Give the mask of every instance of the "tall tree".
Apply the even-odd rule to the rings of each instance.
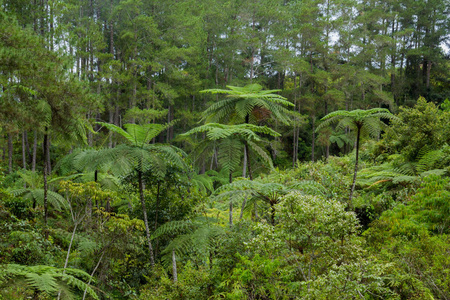
[[[143,174],[148,171],[152,172],[156,176],[163,177],[169,164],[173,164],[184,170],[186,166],[180,154],[181,150],[169,145],[150,144],[151,140],[167,128],[168,125],[154,124],[147,124],[143,125],[133,124],[125,124],[125,130],[115,125],[101,122],[99,124],[127,139],[128,144],[122,144],[115,148],[107,149],[102,150],[103,158],[95,166],[96,169],[98,165],[106,164],[110,167],[111,171],[116,174],[127,175],[137,173],[139,196],[141,202],[151,263],[153,266],[155,263],[153,249],[151,242],[151,236],[148,223],[147,212],[144,195],[144,185]]]
[[[322,118],[322,122],[316,129],[320,130],[324,127],[337,122],[337,130],[342,130],[348,126],[356,135],[356,143],[355,147],[356,149],[355,166],[352,184],[350,190],[348,206],[353,209],[352,200],[355,187],[358,168],[359,154],[360,143],[361,137],[366,136],[376,138],[383,129],[388,126],[380,119],[385,119],[395,121],[399,120],[386,109],[378,108],[368,110],[336,111],[331,113]]]
[[[209,89],[201,92],[216,94],[227,94],[226,99],[219,101],[212,105],[203,112],[203,120],[210,121],[223,121],[237,123],[257,123],[262,119],[267,118],[273,115],[275,119],[287,124],[289,123],[289,111],[286,107],[293,106],[293,104],[280,95],[274,93],[280,90],[263,90],[261,85],[257,84],[251,84],[243,87],[227,86],[230,90],[218,89]],[[250,178],[252,178],[252,173],[249,156],[249,149],[247,141],[245,144],[245,151],[247,158],[247,165]]]

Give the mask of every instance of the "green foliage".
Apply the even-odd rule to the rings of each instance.
[[[263,90],[261,85],[257,84],[250,84],[243,87],[227,86],[230,90],[214,89],[204,90],[203,93],[222,94],[227,94],[226,100],[222,100],[213,104],[204,111],[202,120],[205,120],[209,122],[220,121],[225,119],[230,120],[235,117],[241,123],[250,116],[256,120],[260,119],[258,109],[264,110],[274,115],[275,119],[287,124],[290,122],[288,118],[289,112],[284,106],[293,106],[293,104],[280,95],[274,94],[280,90]]]
[[[165,268],[157,267],[155,271],[156,278],[150,278],[148,283],[141,291],[139,299],[149,299],[153,300],[164,299],[194,299],[205,300],[210,298],[210,279],[208,270],[202,267],[196,267],[190,261],[181,268],[179,267],[178,280],[175,284],[164,270]]]
[[[389,154],[400,153],[409,161],[418,161],[423,155],[423,151],[429,152],[435,150],[439,150],[445,143],[450,144],[449,138],[450,134],[449,128],[447,125],[450,121],[450,113],[440,110],[434,103],[426,101],[424,97],[420,97],[414,107],[401,107],[398,117],[402,122],[393,125],[391,130],[387,132],[381,146],[388,151]]]
[[[322,119],[323,122],[317,127],[316,131],[320,131],[322,128],[332,124],[337,123],[336,131],[341,131],[347,127],[357,132],[361,130],[362,136],[366,136],[374,138],[378,137],[381,131],[386,129],[388,126],[379,119],[385,119],[393,121],[398,121],[397,117],[393,115],[387,109],[377,108],[366,110],[340,111],[337,111],[330,113]]]
[[[216,224],[211,219],[207,218],[205,219],[199,218],[192,221],[188,220],[167,222],[158,228],[152,235],[152,239],[156,239],[164,235],[175,236],[166,247],[162,253],[163,256],[162,261],[165,266],[167,266],[171,263],[172,255],[172,251],[175,251],[178,258],[194,257],[195,255],[199,255],[201,260],[205,260],[213,249],[215,240],[224,233],[224,229]]]
[[[64,297],[73,298],[73,294],[67,287],[76,289],[83,292],[86,288],[88,294],[95,299],[99,299],[95,292],[85,281],[89,280],[90,276],[86,273],[80,270],[72,269],[64,269],[66,270],[44,265],[28,266],[13,264],[3,265],[0,279],[7,285],[10,284],[23,284],[27,288],[33,290],[38,293],[42,293],[49,296],[56,296],[59,291],[63,290]]]

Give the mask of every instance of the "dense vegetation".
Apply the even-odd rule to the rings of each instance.
[[[448,0],[417,1],[313,0],[257,1],[201,0],[171,1],[109,0],[0,0],[0,299],[450,299],[450,81]]]

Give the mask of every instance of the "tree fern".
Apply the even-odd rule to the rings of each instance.
[[[400,121],[397,117],[391,114],[388,109],[378,108],[375,108],[367,110],[361,110],[359,109],[351,111],[343,111],[341,110],[330,113],[322,118],[322,123],[317,127],[316,131],[319,131],[323,128],[331,125],[337,123],[336,131],[340,131],[347,127],[349,127],[352,131],[356,133],[356,153],[355,166],[352,186],[350,189],[348,206],[352,207],[352,198],[355,187],[358,168],[360,140],[362,136],[376,137],[387,125],[379,119],[387,119],[393,121]]]
[[[3,271],[3,279],[6,284],[14,284],[14,282],[22,279],[25,284],[25,288],[31,289],[40,293],[44,293],[50,296],[56,296],[59,290],[63,290],[70,294],[68,296],[73,297],[68,289],[64,288],[65,285],[83,292],[86,288],[88,294],[95,299],[99,298],[90,285],[84,283],[92,278],[84,271],[69,268],[64,270],[62,269],[44,265],[28,266],[13,264],[2,265]]]
[[[147,218],[147,213],[144,196],[144,190],[143,173],[147,172],[151,172],[153,176],[162,177],[164,176],[169,165],[177,167],[183,172],[188,169],[184,159],[185,153],[180,149],[169,145],[151,144],[148,143],[169,125],[151,124],[138,125],[136,124],[124,124],[125,130],[113,124],[99,123],[110,130],[119,134],[126,138],[129,144],[120,145],[112,149],[104,149],[100,151],[99,165],[107,166],[112,173],[117,176],[125,176],[133,173],[137,173],[140,199],[142,207],[151,263],[154,266],[153,248],[150,237],[150,231]]]
[[[227,86],[228,90],[216,89],[211,89],[200,91],[204,93],[219,94],[225,94],[228,96],[223,100],[212,104],[209,108],[204,111],[202,120],[205,120],[211,122],[224,120],[235,114],[242,122],[247,116],[251,114],[254,109],[258,107],[264,108],[271,112],[277,119],[283,123],[288,124],[289,120],[286,112],[288,111],[285,107],[293,106],[293,104],[288,101],[283,97],[275,93],[281,90],[263,90],[261,85],[257,84],[251,84],[243,87]]]
[[[187,257],[200,254],[206,258],[207,253],[212,250],[213,244],[217,237],[224,233],[224,229],[207,219],[197,218],[192,221],[190,220],[175,221],[167,222],[156,230],[151,238],[155,239],[165,235],[168,236],[175,236],[168,245],[162,252],[162,261],[164,265],[168,266],[172,258],[172,251],[175,251],[178,257]]]
[[[21,189],[17,190],[10,191],[15,196],[21,196],[25,199],[29,200],[34,203],[35,202],[40,205],[44,205],[44,189]],[[56,210],[67,209],[68,207],[67,201],[59,194],[55,192],[49,190],[47,195],[48,203],[53,206]]]
[[[289,185],[273,182],[262,182],[256,179],[255,181],[242,179],[243,180],[237,180],[231,183],[218,188],[214,193],[214,197],[218,200],[225,199],[232,201],[241,201],[248,198],[245,208],[252,207],[252,203],[261,202],[268,204],[270,208],[269,216],[273,225],[275,221],[275,205],[278,204],[281,198],[288,193],[293,191],[310,195],[327,195],[327,190],[320,184],[313,181],[302,181]]]

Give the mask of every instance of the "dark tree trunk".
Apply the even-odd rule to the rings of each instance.
[[[158,182],[157,187],[156,204],[155,219],[154,230],[156,230],[158,225],[158,216],[160,201],[160,182]]]
[[[315,160],[315,129],[315,116],[313,116],[312,119],[312,140],[311,157],[311,161],[314,162]]]
[[[353,209],[352,200],[353,195],[356,183],[357,172],[358,168],[359,152],[360,134],[361,130],[361,126],[358,126],[357,129],[356,149],[356,156],[354,173],[353,180],[350,192],[349,199],[349,203],[348,205],[350,209]]]
[[[37,131],[34,131],[34,138],[33,145],[32,162],[32,172],[35,172],[36,168],[36,164],[37,148]]]
[[[246,140],[244,144],[245,146],[245,152],[247,161],[248,173],[250,180],[253,180],[252,172],[251,167],[251,163],[249,153],[249,149],[247,141]],[[249,115],[247,114],[245,118],[245,123],[248,124],[249,124]]]
[[[47,148],[45,158],[47,162],[47,174],[49,174],[50,175],[52,171],[51,162],[50,149],[51,145],[50,138],[47,134],[47,139],[46,146]]]
[[[275,223],[275,213],[276,209],[275,211],[274,203],[272,202],[270,202],[271,210],[271,222],[274,227]]]
[[[27,162],[30,163],[32,159],[30,148],[28,136],[28,132],[26,131],[24,131],[25,141],[25,145],[27,158]]]
[[[22,157],[23,169],[25,170],[27,169],[26,158],[26,137],[25,130],[22,135]],[[26,188],[26,185],[25,186]]]
[[[45,128],[44,138],[43,142],[43,146],[44,166],[44,170],[43,174],[44,178],[44,219],[45,227],[47,227],[48,213],[47,193],[48,193],[47,177],[48,171],[48,165],[46,160],[48,149],[48,137],[47,128]]]
[[[13,134],[9,133],[8,134],[8,169],[10,175],[12,173],[13,161],[13,150],[12,135]]]

